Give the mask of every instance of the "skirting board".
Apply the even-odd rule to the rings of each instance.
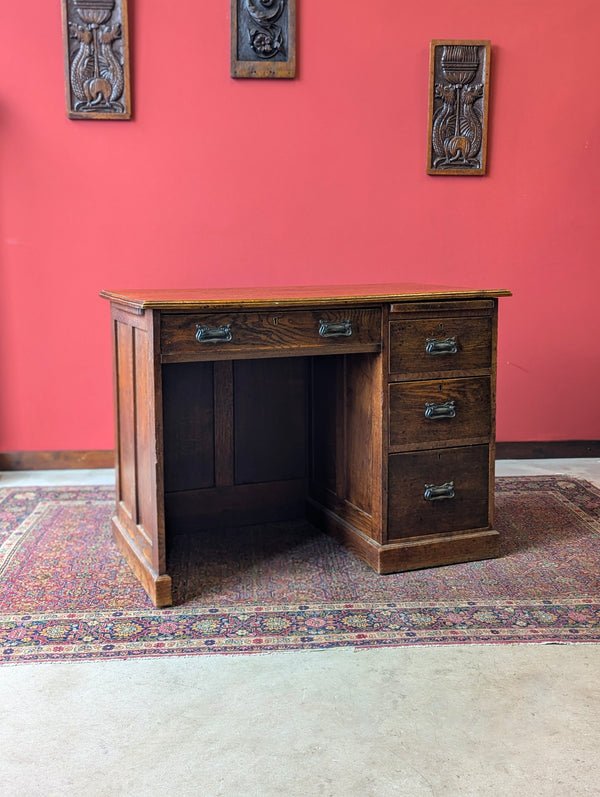
[[[595,458],[600,457],[600,440],[579,441],[575,440],[568,440],[564,441],[504,442],[496,442],[496,460],[515,459]]]
[[[114,450],[88,450],[86,451],[36,451],[0,452],[0,471],[114,468]],[[600,440],[582,441],[504,442],[496,442],[496,459],[538,459],[561,458],[600,458]]]
[[[85,451],[34,451],[0,452],[0,471],[43,470],[66,469],[88,469],[113,468],[115,461],[114,450],[87,450]]]

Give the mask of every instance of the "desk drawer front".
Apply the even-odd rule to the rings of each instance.
[[[487,445],[478,445],[412,453],[393,454],[389,459],[388,540],[488,527],[489,521],[488,509],[489,491],[489,450]]]
[[[163,314],[161,325],[161,352],[163,356],[175,355],[188,356],[192,359],[211,359],[216,355],[243,354],[256,355],[270,351],[294,349],[299,354],[326,352],[377,351],[381,345],[381,311],[377,309],[338,308],[309,311],[300,311],[200,314]]]
[[[413,382],[398,382],[390,384],[390,411],[389,438],[391,447],[415,447],[428,448],[434,445],[443,445],[450,441],[457,443],[475,438],[488,438],[491,432],[491,385],[489,377],[477,377]]]
[[[394,374],[415,376],[458,371],[487,370],[491,369],[492,341],[492,317],[455,318],[444,318],[403,320],[390,322],[390,373]]]

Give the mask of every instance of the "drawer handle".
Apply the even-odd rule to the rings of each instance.
[[[428,501],[434,501],[447,499],[451,499],[455,497],[454,486],[454,482],[450,481],[441,485],[437,485],[429,484],[425,485],[424,499]]]
[[[434,420],[438,419],[455,418],[456,414],[455,401],[448,401],[442,404],[426,403],[425,418]]]
[[[450,355],[458,353],[457,339],[455,335],[444,340],[431,339],[427,338],[426,341],[426,353],[430,355]]]
[[[231,325],[222,325],[218,327],[211,327],[203,325],[197,325],[196,340],[200,343],[212,343],[227,342],[232,340]]]
[[[346,320],[335,322],[323,320],[320,320],[319,335],[325,338],[333,337],[350,336],[352,335],[352,329],[351,320]]]

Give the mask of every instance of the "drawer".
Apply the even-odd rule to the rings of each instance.
[[[434,446],[448,444],[451,440],[455,445],[478,438],[488,438],[491,433],[491,381],[488,377],[454,379],[391,383],[389,387],[389,443],[391,448],[410,447],[430,448]]]
[[[390,322],[390,373],[402,378],[408,375],[414,377],[438,373],[442,374],[452,372],[490,370],[492,361],[492,335],[493,323],[491,315],[480,317],[453,317],[429,319],[407,319]]]
[[[246,354],[253,357],[302,355],[355,352],[376,352],[381,350],[381,309],[328,308],[319,310],[299,311],[197,314],[163,314],[161,318],[161,358],[163,362],[200,359],[232,358]]]
[[[489,449],[487,445],[479,445],[408,453],[394,454],[389,457],[388,509],[388,541],[397,539],[489,527]]]

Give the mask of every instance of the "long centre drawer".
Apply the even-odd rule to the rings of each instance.
[[[325,308],[306,311],[288,311],[175,314],[163,314],[161,321],[161,358],[163,362],[202,359],[220,359],[238,356],[299,356],[310,354],[376,352],[381,350],[381,308]]]

